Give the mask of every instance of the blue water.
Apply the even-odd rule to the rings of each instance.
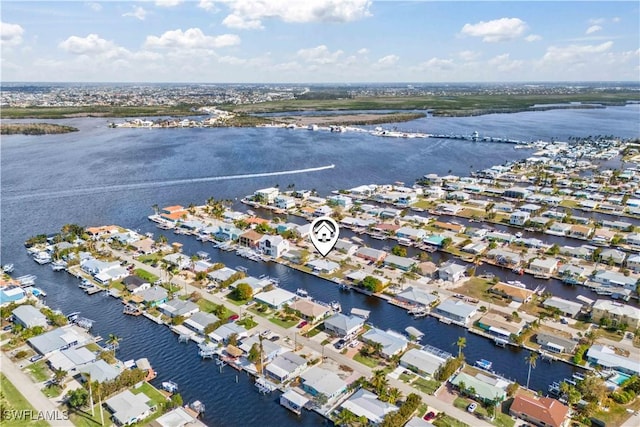
[[[316,189],[321,193],[362,184],[401,181],[410,183],[426,173],[463,173],[527,156],[529,152],[504,144],[481,144],[451,140],[389,139],[351,133],[337,134],[279,129],[107,129],[107,119],[84,118],[55,121],[78,127],[80,132],[64,135],[3,137],[0,146],[1,187],[0,264],[15,263],[15,275],[37,274],[37,285],[48,294],[46,303],[65,312],[79,311],[95,321],[94,332],[105,337],[111,332],[124,338],[118,355],[122,360],[146,356],[159,372],[158,383],[170,379],[179,383],[185,401],[202,400],[207,406],[205,421],[211,425],[318,425],[325,421],[311,412],[298,417],[276,404],[277,395],[260,396],[245,375],[227,368],[221,374],[212,361],[200,361],[194,344],[179,344],[174,333],[143,318],[124,317],[119,301],[99,295],[89,297],[78,289],[76,279],[34,263],[27,255],[22,242],[33,234],[57,232],[62,225],[73,222],[88,226],[114,223],[143,231],[159,232],[147,219],[153,205],[203,203],[210,197],[236,200],[258,188],[279,184],[283,188],[293,183],[299,189]],[[414,320],[403,311],[376,298],[340,291],[335,284],[273,264],[258,264],[215,249],[190,237],[170,235],[170,240],[183,242],[186,254],[205,249],[216,260],[231,266],[245,265],[253,275],[267,274],[280,278],[282,286],[290,290],[305,287],[313,297],[324,301],[339,300],[346,311],[355,306],[372,310],[371,321],[378,326],[401,331],[411,324],[425,333],[424,342],[455,354],[455,342],[460,335],[467,338],[466,356],[469,363],[481,358],[492,361],[494,370],[523,384],[526,380],[528,351],[496,348],[491,341],[430,318]],[[566,110],[456,118],[426,118],[396,125],[400,129],[439,133],[470,133],[476,130],[485,135],[530,140],[608,134],[630,137],[638,136],[639,105],[598,110]],[[565,364],[540,362],[531,375],[531,387],[545,391],[550,382],[570,376],[572,369]],[[296,175],[195,183],[190,179],[253,173],[301,169],[335,164],[335,169]],[[186,180],[169,186],[167,181]]]

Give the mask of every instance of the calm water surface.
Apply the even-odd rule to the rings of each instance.
[[[517,150],[506,144],[483,144],[447,140],[387,139],[352,133],[337,134],[279,129],[107,129],[105,119],[84,118],[58,121],[80,128],[80,133],[36,137],[20,136],[3,137],[0,146],[1,186],[0,263],[15,263],[17,275],[37,274],[37,284],[48,292],[47,304],[66,312],[79,311],[96,321],[94,333],[104,336],[113,333],[124,338],[118,356],[123,359],[147,357],[159,372],[158,383],[171,378],[179,384],[185,401],[199,399],[207,405],[206,422],[211,425],[319,425],[325,420],[309,412],[298,418],[276,404],[277,396],[260,396],[245,375],[227,368],[220,373],[213,361],[200,361],[194,344],[178,344],[176,336],[167,329],[142,318],[131,318],[121,314],[122,306],[117,300],[99,295],[88,297],[77,288],[77,282],[65,274],[52,272],[48,266],[40,267],[27,256],[22,242],[33,234],[56,232],[63,224],[75,222],[86,226],[115,223],[126,227],[159,233],[146,218],[153,205],[203,203],[209,197],[238,199],[258,188],[279,184],[283,188],[295,182],[296,188],[317,189],[321,194],[362,184],[404,181],[409,184],[426,173],[464,173],[530,155],[528,150]],[[467,336],[466,358],[471,362],[482,357],[493,361],[495,370],[522,383],[526,382],[526,351],[495,348],[492,342],[430,318],[413,320],[405,312],[378,299],[339,291],[334,284],[275,265],[258,264],[214,249],[189,237],[171,235],[169,239],[184,242],[187,254],[206,249],[217,260],[232,266],[245,265],[253,275],[267,274],[278,277],[286,289],[307,288],[312,296],[323,301],[340,300],[345,311],[354,306],[372,310],[371,321],[378,326],[401,331],[411,324],[426,333],[422,342],[455,353],[457,336]],[[608,134],[626,137],[639,136],[639,105],[598,110],[565,110],[460,118],[426,118],[396,125],[398,129],[437,133],[470,133],[476,130],[482,135],[529,140]],[[531,388],[545,390],[550,382],[571,375],[571,368],[563,364],[542,362],[532,373]],[[193,183],[190,179],[310,168],[335,164],[335,169],[295,175]],[[556,291],[552,292],[568,296],[580,294],[584,290]]]

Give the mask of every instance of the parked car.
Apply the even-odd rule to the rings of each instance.
[[[267,329],[267,330],[262,331],[260,334],[261,336],[266,337],[270,335],[271,333],[271,331]]]
[[[278,340],[279,340],[280,337],[278,335],[274,335],[270,337],[269,340],[273,342],[274,342]]]
[[[297,329],[298,327],[299,329],[305,327],[308,323],[307,321],[303,321],[301,322],[297,325]]]
[[[239,319],[239,315],[237,314],[235,314],[231,316],[227,319],[231,322],[235,321]]]
[[[39,355],[35,355],[30,358],[29,361],[33,363],[34,362],[36,362],[42,359],[43,357],[44,356],[37,354]]]
[[[423,419],[427,421],[435,420],[436,416],[435,412],[431,411],[424,415]]]
[[[339,341],[334,344],[334,346],[336,349],[341,350],[345,347],[347,343],[346,342],[344,339],[340,339]]]
[[[359,343],[359,341],[358,340],[354,340],[350,342],[349,345],[350,348],[355,348]]]
[[[468,405],[467,410],[468,412],[472,413],[476,410],[477,406],[477,403],[473,402]]]

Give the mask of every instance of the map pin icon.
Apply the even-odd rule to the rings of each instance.
[[[311,223],[310,238],[314,246],[320,254],[324,257],[333,249],[339,237],[339,227],[337,222],[333,219],[329,217],[324,216],[316,219]]]

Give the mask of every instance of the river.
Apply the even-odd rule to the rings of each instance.
[[[158,383],[171,378],[179,384],[185,401],[200,400],[208,406],[204,421],[211,425],[318,425],[325,420],[309,412],[298,418],[276,404],[277,395],[260,396],[245,375],[227,368],[221,373],[212,361],[200,361],[194,344],[180,344],[170,331],[143,318],[133,318],[122,315],[119,301],[99,295],[89,297],[78,289],[76,279],[35,264],[27,255],[22,243],[33,234],[57,232],[65,222],[88,226],[114,223],[143,231],[159,232],[147,219],[153,205],[204,203],[208,197],[237,200],[259,188],[279,184],[282,189],[293,183],[297,189],[317,189],[320,194],[368,183],[412,182],[426,173],[459,174],[528,156],[531,151],[514,149],[512,145],[429,139],[387,139],[356,133],[334,133],[279,129],[234,128],[210,129],[108,129],[106,119],[82,118],[55,121],[81,129],[77,134],[3,137],[0,146],[1,186],[0,263],[15,263],[16,275],[37,274],[37,285],[48,293],[47,304],[64,312],[79,311],[95,321],[94,333],[104,336],[113,333],[124,338],[117,355],[122,359],[147,357],[159,372]],[[305,287],[313,297],[324,301],[339,300],[346,311],[354,306],[372,311],[370,321],[380,327],[401,331],[412,324],[426,333],[422,342],[455,354],[457,336],[467,336],[466,358],[472,363],[479,358],[492,359],[496,371],[523,384],[526,380],[526,351],[496,348],[491,341],[430,318],[414,320],[402,310],[376,298],[340,291],[335,284],[274,264],[260,264],[213,249],[191,237],[170,235],[170,239],[182,242],[188,255],[203,249],[228,266],[246,266],[253,275],[267,274],[279,278],[282,286],[290,290]],[[638,136],[639,105],[593,110],[564,110],[454,118],[425,118],[395,125],[400,129],[436,133],[469,133],[529,140],[608,134],[626,137]],[[531,375],[531,388],[545,390],[549,382],[570,376],[572,368],[565,364],[540,362]],[[335,168],[299,174],[223,180],[210,180],[214,177],[316,168],[334,164]]]

